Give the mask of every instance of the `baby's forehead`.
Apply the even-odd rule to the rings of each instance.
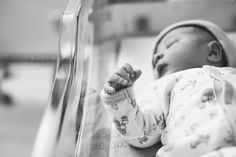
[[[161,37],[157,43],[156,43],[154,51],[153,55],[154,54],[155,54],[160,46],[160,45],[164,44],[168,42],[168,40],[175,40],[181,38],[181,36],[193,35],[202,41],[204,41],[213,40],[214,38],[207,30],[198,26],[182,26],[180,27],[176,27],[173,29],[172,29],[165,34],[164,34],[162,38]]]
[[[193,35],[197,34],[200,35],[204,35],[203,33],[204,29],[203,31],[202,29],[195,26],[181,26],[183,27],[178,27],[173,29],[169,31],[162,37],[161,41],[166,38],[170,36],[174,36],[178,35],[182,36],[185,35],[189,35],[193,34]]]
[[[180,26],[182,27],[177,27],[167,32],[159,41],[156,46],[160,45],[161,43],[165,43],[166,40],[173,38],[177,38],[189,35],[195,35],[193,36],[198,37],[202,39],[209,39],[211,36],[211,34],[206,30],[197,26]]]

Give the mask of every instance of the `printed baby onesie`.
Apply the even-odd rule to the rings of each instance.
[[[148,86],[146,90],[142,93],[141,98],[136,100],[132,86],[115,93],[116,94],[106,94],[103,90],[101,93],[101,98],[108,112],[112,115],[113,121],[117,129],[125,140],[133,146],[142,148],[150,146],[161,140],[163,145],[157,152],[157,157],[211,157],[220,156],[231,157],[236,156],[236,136],[235,138],[236,129],[236,70],[231,68],[218,68],[210,66],[204,66],[201,68],[190,69],[168,75],[154,82]]]

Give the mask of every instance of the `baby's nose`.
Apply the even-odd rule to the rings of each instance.
[[[157,54],[157,58],[159,61],[162,57],[163,59],[164,54],[163,56],[163,53],[159,53]]]

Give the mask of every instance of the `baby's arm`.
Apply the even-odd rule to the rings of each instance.
[[[126,141],[130,144],[137,147],[146,147],[150,146],[154,144],[160,140],[160,136],[163,128],[163,124],[164,118],[162,113],[159,109],[157,112],[152,109],[143,110],[141,111],[139,105],[138,107],[134,98],[134,93],[132,84],[137,80],[141,74],[141,70],[134,70],[129,64],[125,64],[125,65],[110,77],[109,77],[107,82],[104,86],[104,89],[101,94],[101,98],[104,103],[106,108],[112,116],[114,124],[115,124],[117,129],[121,134]],[[159,105],[155,103],[155,108],[159,108],[156,105]],[[153,107],[153,103],[151,106]]]

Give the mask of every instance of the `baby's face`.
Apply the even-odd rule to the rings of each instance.
[[[153,56],[154,70],[155,76],[156,78],[160,78],[168,74],[175,72],[192,68],[200,67],[208,63],[206,59],[206,52],[208,51],[207,42],[203,41],[203,40],[200,36],[193,32],[194,27],[181,27],[173,30],[166,34],[161,41],[155,52]]]

